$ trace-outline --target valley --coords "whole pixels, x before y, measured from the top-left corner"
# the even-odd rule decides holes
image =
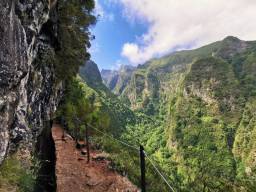
[[[1,0],[0,7],[0,192],[12,191],[17,192],[81,192],[85,191],[100,192],[136,192],[255,192],[256,186],[256,40],[252,40],[254,32],[250,20],[255,13],[254,2],[230,2],[223,5],[221,1],[213,4],[206,3],[192,4],[181,0],[174,3],[168,0],[161,3],[147,0],[133,1],[59,0],[55,1],[39,0]],[[233,13],[236,9],[240,15],[238,20]],[[175,25],[177,20],[182,23]],[[182,13],[182,19],[177,17]]]
[[[116,95],[138,115],[141,116],[144,122],[128,127],[123,137],[135,143],[141,143],[149,149],[159,162],[172,163],[176,168],[175,172],[183,181],[183,185],[191,186],[189,190],[198,191],[218,189],[220,191],[233,191],[236,185],[239,192],[244,184],[248,191],[253,191],[255,163],[254,141],[255,123],[254,118],[255,114],[254,105],[250,103],[255,99],[255,68],[255,42],[246,42],[234,37],[228,37],[223,40],[195,50],[177,52],[159,59],[155,59],[137,67],[130,75],[127,82],[116,81],[120,83],[117,87],[124,87],[122,92]],[[245,183],[240,186],[243,178],[253,178],[249,183]],[[169,170],[163,163],[164,170]],[[247,118],[247,123],[244,122],[243,118]],[[226,184],[219,184],[225,180]]]

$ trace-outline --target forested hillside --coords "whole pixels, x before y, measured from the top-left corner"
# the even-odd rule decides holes
[[[133,72],[136,68],[132,66],[126,65],[122,65],[119,70],[102,70],[101,73],[103,80],[104,84],[114,93],[118,95],[122,93],[127,84],[130,80]]]
[[[151,153],[169,176],[170,181],[176,186],[178,191],[254,191],[255,187],[256,165],[255,136],[256,126],[255,122],[256,80],[256,42],[246,42],[233,37],[228,37],[223,40],[195,50],[177,52],[159,59],[154,59],[138,67],[131,75],[123,90],[119,95],[120,99],[135,112],[136,116],[143,119],[143,123],[138,123],[134,126],[128,126],[122,137],[134,143],[142,143]]]
[[[90,128],[91,140],[92,144],[99,149],[109,153],[111,162],[112,169],[117,170],[121,174],[128,177],[132,182],[138,186],[140,186],[140,167],[138,151],[136,150],[132,150],[125,145],[119,143],[118,140],[126,142],[131,142],[134,146],[138,147],[142,138],[146,142],[150,134],[154,134],[155,130],[151,130],[151,126],[160,126],[160,123],[141,113],[135,113],[127,106],[123,104],[117,96],[110,92],[110,90],[104,85],[100,76],[98,67],[93,61],[87,61],[84,66],[80,67],[80,74],[78,76],[68,83],[64,99],[61,106],[56,116],[65,118],[67,131],[75,138],[83,139],[85,132],[85,124],[94,126],[97,130]],[[168,187],[164,185],[164,181],[159,182],[159,178],[154,171],[152,166],[149,165],[147,174],[148,182],[148,190],[153,191],[159,190],[164,191],[168,191]],[[138,136],[130,138],[130,131],[134,132]],[[158,146],[157,142],[155,140],[152,135],[152,142]],[[162,147],[161,151],[165,149],[165,144],[161,144]],[[170,164],[166,162],[167,168]],[[143,129],[139,126],[143,125]],[[158,134],[162,134],[158,130]]]
[[[246,42],[233,37],[228,37],[223,40],[195,50],[177,52],[159,59],[154,59],[134,69],[125,68],[112,73],[104,71],[104,81],[108,86],[112,86],[113,94],[104,84],[97,65],[91,61],[86,62],[84,66],[80,67],[80,74],[67,84],[65,100],[59,111],[67,122],[68,131],[74,136],[82,139],[85,131],[85,124],[91,124],[101,131],[92,130],[92,142],[101,149],[109,153],[113,168],[129,178],[135,184],[140,185],[139,157],[136,151],[126,147],[104,134],[107,134],[136,146],[143,145],[147,153],[154,161],[166,176],[173,187],[178,191],[253,191],[255,187],[255,174],[256,165],[255,136],[256,126],[255,122],[256,78],[256,42]],[[169,191],[168,187],[153,170],[150,164],[147,164],[147,187],[149,191]],[[107,82],[116,81],[112,84]]]
[[[96,64],[90,61],[80,68],[80,76],[74,79],[68,90],[64,107],[64,116],[68,120],[70,131],[79,125],[82,138],[84,128],[82,124],[74,124],[73,113],[84,122],[92,124],[104,132],[136,146],[142,144],[149,155],[158,164],[160,169],[167,177],[172,186],[178,191],[253,191],[255,186],[255,109],[254,105],[256,85],[255,78],[256,61],[255,56],[256,43],[242,41],[234,37],[228,37],[223,40],[195,50],[178,52],[162,58],[150,61],[143,65],[139,65],[136,70],[119,76],[125,77],[126,83],[115,84],[123,89],[113,87],[112,91],[116,94],[115,90],[120,90],[118,99],[104,84]],[[137,153],[125,147],[94,130],[92,137],[96,145],[109,153],[115,169],[128,176],[135,184],[139,185],[139,158]],[[158,177],[148,163],[147,179],[149,191],[169,191],[168,187]],[[84,120],[84,114],[88,114]]]
[[[230,30],[242,28],[239,33],[231,33],[252,40],[254,22],[243,22],[253,18],[255,3],[244,2],[226,3],[225,10],[220,2],[209,5],[209,14],[202,19],[206,12],[201,12],[200,7],[179,0],[174,7],[171,3],[152,5],[153,0],[137,1],[57,0],[0,0],[0,172],[0,191],[18,191],[22,192],[43,191],[106,191],[119,191],[130,186],[137,192],[140,186],[143,192],[143,164],[146,168],[146,188],[148,192],[165,192],[169,191],[184,192],[256,192],[256,41],[244,41],[232,36],[197,49],[180,51],[146,61],[169,51],[218,38]],[[146,62],[137,66],[125,65],[116,70],[100,70],[94,60],[107,62],[100,66],[112,67],[120,63],[135,64]],[[174,23],[181,10],[185,17],[191,16],[191,25],[181,19],[178,25]],[[223,26],[225,33],[216,33],[216,26]],[[95,38],[94,31],[100,42],[94,42],[91,50],[91,43]],[[90,28],[100,21],[99,28]],[[237,13],[239,17],[238,21],[233,22]],[[238,12],[232,14],[235,7]],[[68,188],[61,189],[62,184]],[[239,15],[244,14],[245,20]],[[183,6],[191,9],[181,9]],[[110,175],[110,180],[104,179]]]

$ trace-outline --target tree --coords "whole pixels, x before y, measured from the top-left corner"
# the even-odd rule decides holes
[[[58,17],[59,15],[58,33],[59,41],[60,45],[57,51],[57,60],[55,68],[56,72],[58,78],[62,80],[69,80],[71,77],[76,75],[78,71],[80,66],[84,64],[86,60],[89,60],[90,56],[88,52],[90,45],[90,40],[94,38],[91,34],[89,30],[90,26],[96,23],[96,18],[93,14],[93,10],[95,6],[94,0],[59,0],[58,3]]]

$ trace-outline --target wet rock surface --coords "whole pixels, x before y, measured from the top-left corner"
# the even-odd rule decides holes
[[[41,133],[48,125],[52,115],[58,105],[60,96],[62,91],[62,83],[56,83],[55,74],[53,64],[53,59],[55,52],[55,45],[53,40],[57,37],[56,26],[57,16],[56,12],[48,0],[1,0],[0,5],[0,125],[0,165],[8,154],[21,151],[21,154],[27,154],[32,152],[38,137]]]

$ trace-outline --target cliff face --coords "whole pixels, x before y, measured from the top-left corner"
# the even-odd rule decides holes
[[[114,70],[107,70],[103,69],[101,72],[101,74],[104,84],[112,91],[115,87],[117,83],[119,76],[118,71]]]
[[[256,84],[256,41],[245,41],[232,37],[227,37],[222,41],[216,42],[198,49],[178,52],[162,58],[152,60],[143,65],[138,66],[131,76],[130,80],[119,96],[124,101],[128,103],[134,111],[148,115],[156,122],[159,121],[160,127],[149,122],[128,130],[128,139],[142,137],[141,142],[149,148],[156,151],[154,156],[160,156],[161,150],[166,146],[172,155],[159,157],[159,161],[173,162],[177,163],[177,172],[183,179],[181,186],[185,186],[190,191],[203,191],[207,190],[228,191],[253,191],[255,187],[256,163]],[[164,144],[162,149],[155,144],[159,145]],[[226,180],[226,184],[218,185]],[[137,130],[142,131],[136,135]],[[174,175],[171,171],[168,175]],[[141,132],[146,134],[142,136]]]
[[[118,95],[120,95],[123,91],[127,85],[131,78],[132,73],[134,72],[136,68],[132,66],[124,65],[118,70],[102,70],[101,73],[103,80],[104,84],[114,93]]]
[[[102,84],[102,78],[99,70],[97,64],[92,61],[87,61],[84,66],[81,66],[79,70],[79,73],[82,78],[85,81],[91,86],[94,87]]]
[[[56,83],[53,63],[53,59],[55,52],[57,35],[55,1],[43,0],[1,0],[0,5],[0,99],[0,164],[9,153],[18,152],[24,157],[30,154],[38,137],[44,128],[49,127],[49,121],[58,104],[62,87],[61,83]]]

